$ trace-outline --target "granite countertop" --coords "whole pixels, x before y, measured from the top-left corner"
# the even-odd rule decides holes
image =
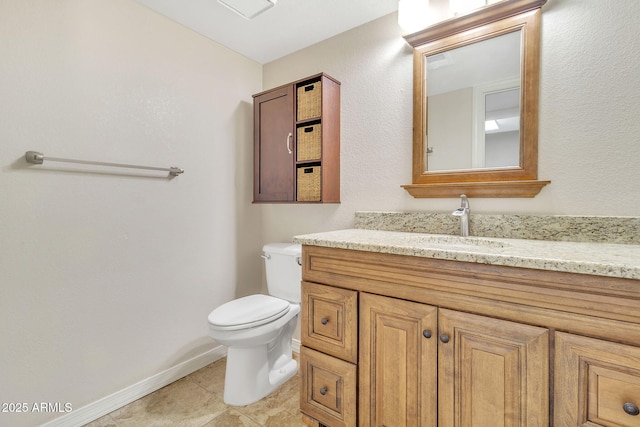
[[[473,236],[465,238],[457,236],[409,232],[360,229],[346,229],[342,230],[295,236],[292,241],[299,244],[422,257],[497,265],[596,275],[640,280],[640,245],[630,244],[590,243],[480,237]]]

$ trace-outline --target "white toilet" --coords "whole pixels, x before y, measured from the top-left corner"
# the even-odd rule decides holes
[[[210,336],[219,343],[228,347],[224,392],[224,402],[230,405],[243,406],[260,400],[296,374],[299,365],[292,358],[292,337],[296,328],[301,298],[301,245],[286,243],[271,243],[263,246],[268,291],[270,295],[256,294],[237,299],[226,303],[212,311],[208,316]]]

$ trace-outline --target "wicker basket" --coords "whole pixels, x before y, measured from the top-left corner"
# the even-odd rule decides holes
[[[321,124],[319,123],[313,125],[301,127],[297,129],[297,150],[296,148],[297,156],[297,161],[317,160],[321,158]]]
[[[306,120],[312,118],[316,118],[321,116],[321,105],[322,83],[321,80],[298,87],[297,92],[297,121]]]
[[[297,201],[321,201],[321,194],[320,190],[321,182],[321,166],[310,166],[308,167],[299,167],[297,170]]]

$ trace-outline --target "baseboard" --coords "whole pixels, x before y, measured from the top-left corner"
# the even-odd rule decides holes
[[[40,427],[77,427],[91,422],[105,415],[153,392],[213,362],[226,356],[226,347],[220,346],[215,348],[128,387],[69,413],[44,424]],[[297,339],[292,339],[292,351],[299,354],[301,342]]]
[[[40,427],[77,427],[93,421],[117,409],[165,386],[219,359],[226,356],[226,347],[219,346],[206,352],[128,387],[71,412],[44,424]]]

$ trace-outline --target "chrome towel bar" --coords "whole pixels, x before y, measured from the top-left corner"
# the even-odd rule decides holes
[[[45,160],[50,161],[72,163],[94,165],[115,167],[150,170],[164,171],[168,171],[171,176],[177,176],[183,173],[183,169],[177,167],[173,167],[166,168],[134,165],[115,163],[69,159],[44,156],[42,153],[34,151],[27,151],[25,154],[25,158],[28,163],[35,164],[42,164]]]

